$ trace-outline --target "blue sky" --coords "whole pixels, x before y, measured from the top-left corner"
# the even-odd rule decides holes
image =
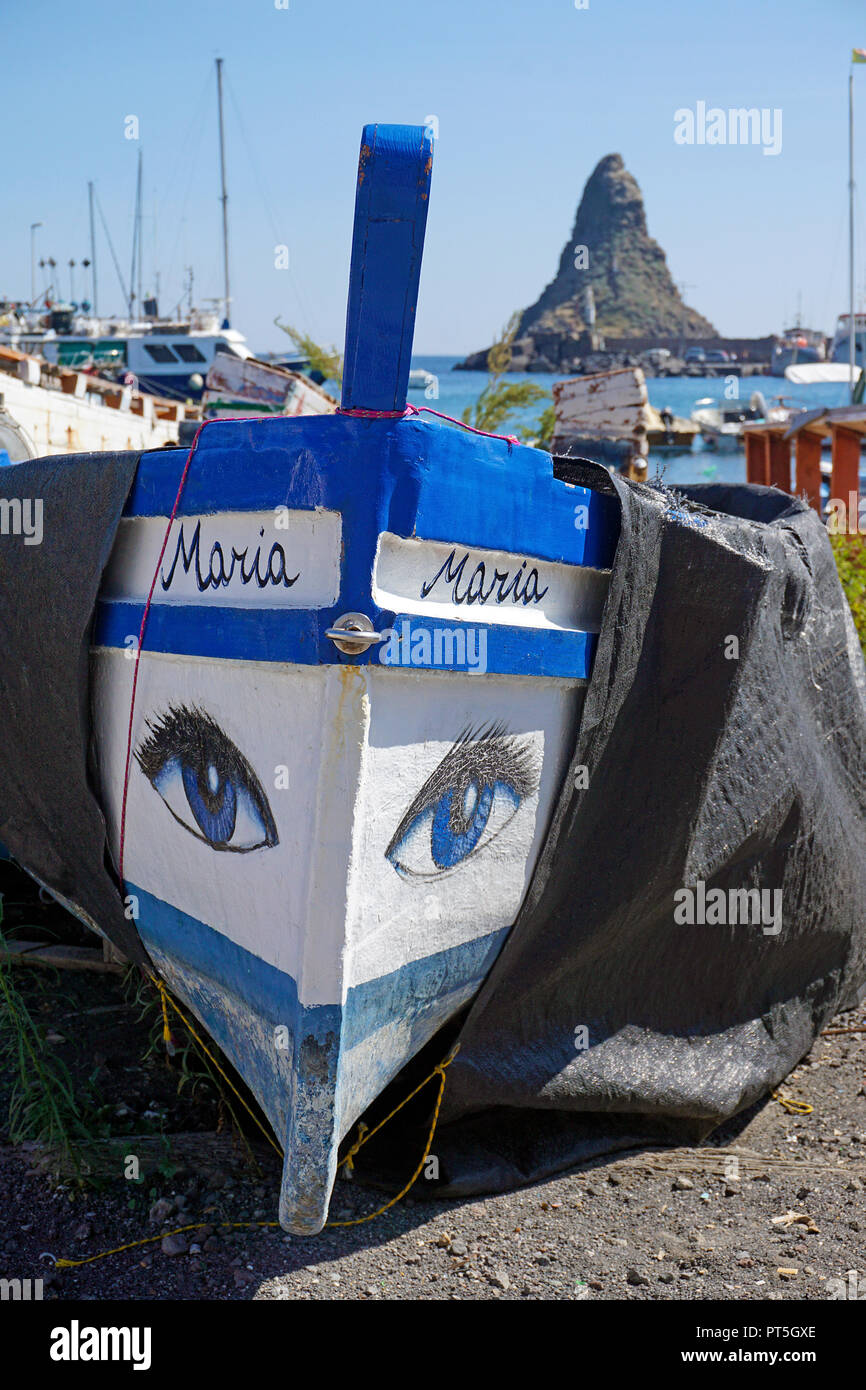
[[[184,266],[193,264],[197,301],[221,294],[214,57],[225,58],[234,323],[259,351],[288,343],[272,322],[276,314],[342,346],[356,162],[361,126],[370,121],[440,123],[415,345],[419,353],[461,353],[486,345],[513,310],[532,302],[554,271],[585,180],[601,156],[618,150],[643,189],[651,233],[661,244],[688,300],[727,335],[758,335],[780,329],[801,303],[805,320],[828,331],[847,300],[847,79],[851,46],[866,46],[866,7],[854,0],[595,0],[579,11],[572,0],[289,0],[285,10],[270,0],[150,0],[135,8],[98,0],[5,0],[0,13],[4,114],[2,125],[3,216],[0,228],[0,296],[29,296],[31,222],[39,221],[37,252],[63,263],[62,291],[69,296],[68,259],[88,255],[87,180],[94,180],[123,269],[129,275],[137,143],[124,138],[124,117],[138,115],[144,164],[146,290],[160,270],[161,308],[170,309],[180,299]],[[752,146],[679,146],[673,141],[674,111],[697,104],[782,108],[783,141],[776,158]],[[858,226],[866,209],[866,66],[855,68]],[[120,291],[101,228],[98,249],[101,312],[122,310]],[[858,231],[858,284],[866,291],[866,238]],[[274,245],[289,246],[290,271],[274,269]]]

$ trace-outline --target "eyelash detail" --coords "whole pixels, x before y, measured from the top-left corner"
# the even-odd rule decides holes
[[[402,876],[436,877],[456,868],[488,845],[513,817],[526,797],[538,789],[539,773],[537,752],[530,740],[508,734],[502,722],[463,731],[412,802],[402,818],[384,854]],[[408,866],[406,855],[397,854],[429,819],[431,867],[426,871]],[[492,819],[496,829],[484,838]]]
[[[134,754],[141,769],[179,824],[214,849],[241,852],[276,845],[279,841],[273,817],[266,796],[253,769],[230,738],[206,711],[186,705],[171,709],[153,721],[147,720],[148,734]],[[181,794],[195,822],[194,827],[180,815]],[[245,841],[234,844],[238,830]]]

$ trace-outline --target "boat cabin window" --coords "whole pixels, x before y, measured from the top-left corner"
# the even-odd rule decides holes
[[[236,351],[229,343],[221,339],[217,339],[215,343],[215,352],[240,358],[241,354]]]
[[[176,354],[185,362],[202,362],[207,361],[205,357],[193,344],[181,343],[175,343],[172,345]]]
[[[144,343],[144,349],[153,361],[161,364],[170,363],[176,363],[177,359],[169,347],[159,344],[154,344]]]

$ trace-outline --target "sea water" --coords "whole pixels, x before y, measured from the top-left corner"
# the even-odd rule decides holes
[[[467,406],[474,405],[488,380],[487,373],[452,370],[460,357],[416,355],[412,359],[412,369],[424,369],[435,376],[438,397],[422,388],[410,389],[408,400],[417,407],[423,405],[460,419]],[[666,452],[649,455],[649,477],[659,474],[670,484],[707,481],[730,482],[745,481],[745,456],[742,450],[722,452],[703,447],[700,440],[692,452]],[[755,391],[760,391],[768,407],[778,404],[778,397],[783,397],[786,405],[794,404],[804,409],[837,407],[848,403],[848,387],[844,384],[797,386],[780,377],[755,376],[734,380],[745,406]],[[721,375],[715,378],[691,377],[647,378],[647,388],[651,404],[660,410],[667,407],[678,417],[689,418],[697,400],[707,397],[722,399],[731,379]],[[500,428],[503,433],[515,432],[515,427],[528,427],[536,423],[550,398],[516,414]],[[550,393],[554,382],[563,377],[544,373],[514,373],[507,376],[507,382],[532,381]]]

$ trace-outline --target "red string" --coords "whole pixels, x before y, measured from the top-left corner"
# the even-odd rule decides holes
[[[519,445],[519,439],[513,435],[504,435],[476,428],[460,420],[427,407],[419,407],[409,404],[406,408],[407,416],[426,412],[457,425],[466,430],[479,435],[499,439],[514,445]]]
[[[198,426],[186,459],[173,506],[166,529],[142,616],[135,659],[129,716],[120,828],[118,871],[121,887],[125,886],[124,875],[124,860],[126,817],[136,698],[140,656],[143,648],[143,640],[154,592],[171,530],[181,499],[193,457],[201,434],[206,425],[221,422],[214,419],[204,421]],[[250,417],[229,417],[235,420],[250,423],[266,423],[262,416]]]
[[[407,404],[403,411],[378,411],[361,408],[338,408],[336,413],[352,417],[371,419],[396,419],[409,418],[424,412],[429,413],[473,433],[487,437],[499,439],[514,445],[519,445],[520,441],[516,436],[499,434],[474,427],[461,420],[428,407],[417,407],[412,404]]]
[[[335,413],[347,416],[370,419],[397,419],[402,418],[408,413],[408,409],[393,411],[380,411],[362,408],[346,408],[338,407]]]

